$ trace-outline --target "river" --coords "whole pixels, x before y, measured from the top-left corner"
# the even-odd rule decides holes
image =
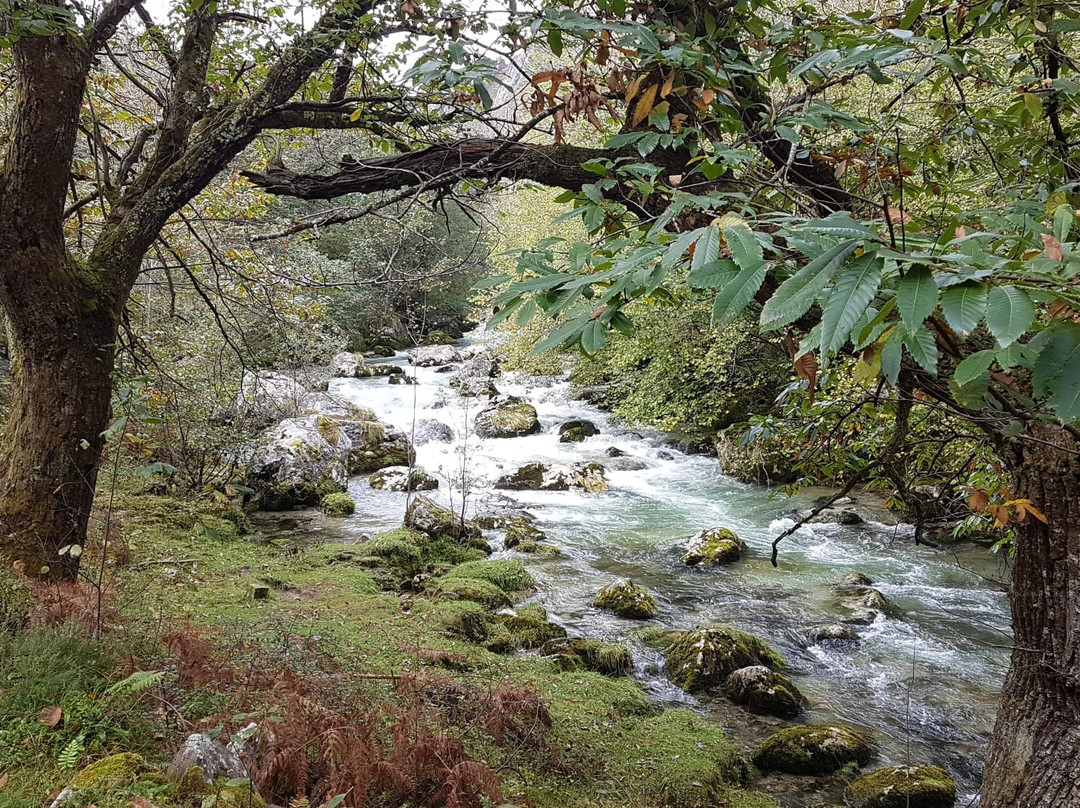
[[[999,583],[1005,573],[1002,559],[973,544],[957,544],[944,550],[914,545],[910,526],[870,522],[856,527],[827,524],[804,526],[782,544],[778,568],[769,563],[770,541],[791,523],[791,511],[811,506],[811,495],[790,498],[721,475],[714,457],[684,454],[666,444],[662,435],[621,425],[597,408],[571,399],[565,380],[507,375],[495,382],[500,391],[518,396],[535,406],[545,431],[525,438],[479,440],[469,427],[483,400],[461,398],[448,385],[451,374],[419,367],[416,385],[389,385],[386,378],[333,379],[329,391],[375,411],[379,417],[410,433],[414,419],[437,419],[454,429],[454,443],[428,443],[417,448],[417,464],[441,478],[437,500],[460,502],[463,463],[470,512],[483,512],[494,479],[528,462],[567,463],[584,460],[611,463],[604,451],[613,446],[648,465],[643,470],[606,472],[611,491],[601,494],[569,492],[508,492],[527,509],[564,555],[548,559],[497,549],[496,556],[519,556],[539,581],[538,599],[571,634],[621,641],[642,624],[594,609],[590,602],[601,587],[624,576],[648,587],[662,604],[657,624],[680,629],[711,622],[734,625],[768,639],[788,660],[792,678],[812,704],[802,720],[812,723],[839,720],[867,730],[877,743],[880,763],[929,763],[943,766],[957,779],[960,806],[968,804],[978,784],[999,690],[1008,662],[1008,605]],[[838,622],[842,617],[828,584],[852,571],[868,575],[892,605],[889,614],[857,629],[861,643],[844,649],[807,645],[801,631],[810,624]],[[654,700],[688,706],[710,715],[748,748],[787,721],[748,714],[721,699],[702,701],[681,692],[658,674],[661,653],[632,642],[639,678]],[[732,527],[751,548],[737,564],[713,570],[693,570],[680,564],[678,546],[702,527]],[[400,526],[406,494],[372,490],[362,475],[349,483],[358,510],[340,529],[358,535]],[[583,417],[599,426],[601,433],[581,443],[558,443],[558,424]],[[404,353],[380,362],[408,365]]]

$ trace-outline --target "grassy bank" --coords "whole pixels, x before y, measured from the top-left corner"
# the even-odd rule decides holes
[[[254,783],[273,804],[320,803],[347,792],[346,805],[440,805],[643,806],[765,808],[772,800],[741,788],[747,765],[718,728],[688,710],[658,712],[633,681],[588,671],[590,655],[574,653],[536,605],[506,612],[505,605],[528,599],[531,580],[515,562],[474,561],[480,552],[398,530],[359,545],[323,544],[304,548],[240,535],[235,523],[188,503],[158,497],[125,495],[115,508],[124,540],[114,540],[104,621],[109,630],[96,642],[87,634],[96,622],[96,592],[83,586],[81,600],[68,594],[67,613],[58,624],[8,631],[0,642],[0,807],[40,805],[52,790],[68,785],[97,760],[126,751],[142,759],[118,775],[93,779],[76,798],[102,807],[129,805],[134,795],[158,805],[226,805],[236,794],[167,785],[160,773],[188,733],[210,731],[243,737],[252,721],[264,729],[244,745],[257,764]],[[89,552],[83,569],[94,569],[101,559]],[[60,708],[55,723],[45,708]]]

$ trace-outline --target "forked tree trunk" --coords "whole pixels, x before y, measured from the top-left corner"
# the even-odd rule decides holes
[[[4,446],[0,448],[0,550],[7,563],[21,560],[28,575],[73,578],[78,570],[78,554],[58,554],[64,546],[85,544],[99,464],[110,413],[110,397],[117,318],[98,301],[78,296],[68,300],[60,290],[20,310],[13,320],[13,405],[8,418]]]
[[[981,808],[1064,808],[1080,805],[1080,454],[1080,445],[1065,429],[1041,424],[1028,431],[1031,441],[1017,441],[1008,454],[1016,497],[1030,499],[1048,518],[1046,525],[1030,517],[1019,525],[1010,594],[1015,646],[1004,686],[983,782]]]

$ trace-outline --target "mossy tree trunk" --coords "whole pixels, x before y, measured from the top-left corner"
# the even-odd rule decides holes
[[[1080,453],[1080,444],[1063,428],[1040,424],[1006,453],[1014,478],[1014,494],[1030,500],[1047,518],[1046,524],[1030,516],[1018,525],[1010,595],[1014,636],[1014,647],[987,762],[982,791],[982,808],[1056,808],[1080,805]]]

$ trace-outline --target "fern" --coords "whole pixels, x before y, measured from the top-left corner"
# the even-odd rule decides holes
[[[124,679],[112,685],[104,691],[103,696],[107,699],[118,697],[131,697],[146,691],[160,683],[164,677],[164,671],[136,671]]]
[[[84,734],[80,734],[68,742],[60,753],[57,759],[58,766],[63,770],[72,770],[76,769],[85,752],[85,738]]]

